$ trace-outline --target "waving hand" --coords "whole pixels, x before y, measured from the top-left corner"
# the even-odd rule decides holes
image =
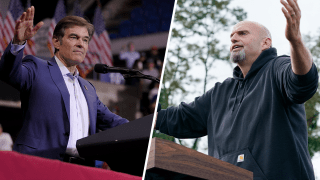
[[[28,8],[26,12],[23,13],[18,21],[17,21],[14,32],[13,44],[23,44],[26,40],[30,39],[36,34],[40,27],[44,24],[42,21],[38,23],[35,27],[33,27],[33,23],[34,17],[35,8],[33,6],[29,8]]]
[[[307,49],[302,40],[300,29],[301,10],[299,8],[297,0],[280,0],[281,4],[283,4],[282,11],[287,21],[286,29],[285,30],[285,35],[286,37],[290,43],[291,66],[294,73],[300,75],[304,75],[308,73],[312,66],[312,57],[309,50]]]

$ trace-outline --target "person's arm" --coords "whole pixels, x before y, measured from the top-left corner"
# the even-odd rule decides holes
[[[212,112],[212,108],[211,104],[214,104],[212,97],[215,88],[211,89],[201,96],[196,98],[193,102],[187,104],[187,103],[182,102],[179,106],[175,107],[171,107],[158,111],[156,120],[155,125],[155,129],[156,129],[165,134],[179,138],[196,138],[201,137],[207,135],[207,122],[209,117]]]
[[[287,20],[287,25],[285,34],[290,43],[291,49],[291,57],[281,56],[275,61],[273,69],[274,69],[276,80],[278,87],[282,94],[284,98],[285,102],[300,104],[305,102],[313,96],[317,89],[318,85],[318,74],[317,69],[312,61],[311,55],[308,49],[304,45],[301,39],[300,29],[299,31],[301,13],[296,0],[288,0],[288,4],[283,0],[280,2],[285,6],[282,10]]]
[[[285,101],[291,103],[300,104],[305,102],[309,99],[316,93],[318,85],[318,74],[316,66],[313,63],[308,73],[303,75],[298,75],[293,72],[291,63],[292,61],[289,56],[279,56],[275,61],[273,66],[275,78],[275,81]]]
[[[10,47],[11,45],[10,51],[13,55],[17,56],[25,47],[26,43],[25,43],[21,45],[17,44],[12,44],[14,43],[10,42]]]
[[[298,75],[303,75],[307,74],[310,70],[312,66],[312,59],[310,51],[307,49],[302,40],[301,34],[300,31],[300,26],[301,12],[297,2],[297,0],[287,0],[287,3],[283,0],[281,0],[281,3],[285,6],[281,8],[286,18],[287,22],[285,33],[286,37],[288,40],[290,44],[290,45],[291,67],[294,73]]]
[[[27,11],[23,13],[20,18],[17,22],[15,27],[13,40],[9,44],[1,58],[0,63],[0,79],[6,82],[14,87],[19,90],[23,89],[27,89],[30,85],[33,79],[33,70],[35,67],[33,62],[27,59],[22,63],[23,54],[23,50],[25,45],[25,41],[33,37],[37,31],[43,24],[42,22],[38,22],[37,26],[33,27],[34,8],[33,5],[30,9],[29,7]]]
[[[97,98],[97,128],[102,130],[106,130],[115,127],[119,125],[124,124],[130,122],[126,119],[121,117],[120,116],[113,113]]]

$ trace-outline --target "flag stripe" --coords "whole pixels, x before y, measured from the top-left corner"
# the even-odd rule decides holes
[[[55,11],[54,16],[50,25],[48,33],[48,37],[47,44],[52,56],[54,53],[54,46],[52,40],[54,30],[57,22],[59,22],[62,18],[66,16],[66,9],[63,0],[59,0],[56,6],[56,7]]]
[[[23,8],[21,3],[20,0],[11,0],[9,5],[9,9],[8,9],[4,24],[3,33],[4,38],[3,39],[5,42],[7,46],[10,41],[11,41],[14,36],[14,30],[16,23],[17,20],[19,19],[23,12]],[[27,43],[25,47],[24,52],[25,56],[27,54],[35,55],[36,53],[34,38],[31,38]]]
[[[112,59],[111,47],[110,40],[108,36],[108,34],[105,28],[104,20],[102,15],[100,7],[97,7],[95,11],[94,17],[93,20],[93,24],[96,30],[97,37],[93,37],[93,40],[98,47],[98,48],[100,55],[100,63],[106,64],[110,66],[113,66]]]
[[[9,43],[13,37],[14,27],[14,25],[15,23],[11,14],[9,10],[7,13],[7,14],[4,25],[4,35],[7,43]]]
[[[5,44],[3,40],[3,32],[4,28],[3,19],[1,13],[0,14],[0,57],[1,57],[5,49]]]

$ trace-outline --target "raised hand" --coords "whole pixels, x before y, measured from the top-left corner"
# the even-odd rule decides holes
[[[282,10],[287,21],[287,23],[285,31],[285,35],[288,40],[289,40],[290,44],[290,48],[291,66],[294,73],[298,75],[304,75],[308,73],[312,66],[313,60],[310,52],[303,43],[300,31],[300,27],[301,11],[298,5],[297,0],[280,0],[281,4],[283,4]]]
[[[286,18],[287,22],[285,33],[287,39],[291,42],[300,41],[301,39],[300,26],[301,12],[297,2],[297,0],[287,0],[287,2],[284,0],[280,0],[281,4],[283,4],[282,11],[284,14]]]
[[[23,44],[26,40],[30,39],[36,34],[40,27],[44,24],[42,21],[40,22],[34,27],[33,26],[34,15],[35,9],[32,5],[31,7],[27,9],[27,11],[23,13],[18,21],[17,21],[14,32],[13,44]]]

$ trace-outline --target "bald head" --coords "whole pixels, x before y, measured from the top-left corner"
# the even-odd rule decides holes
[[[230,36],[231,40],[231,44],[230,49],[231,55],[230,57],[233,62],[238,63],[244,63],[250,66],[256,59],[261,53],[261,52],[270,48],[272,43],[271,35],[268,29],[262,25],[256,22],[248,21],[241,21],[233,27],[232,32]]]
[[[259,23],[252,21],[242,21],[238,23],[232,28],[234,29],[239,26],[242,25],[248,25],[252,27],[252,29],[256,31],[260,40],[262,40],[264,38],[270,38],[271,42],[272,40],[270,31],[266,28],[266,27]]]

